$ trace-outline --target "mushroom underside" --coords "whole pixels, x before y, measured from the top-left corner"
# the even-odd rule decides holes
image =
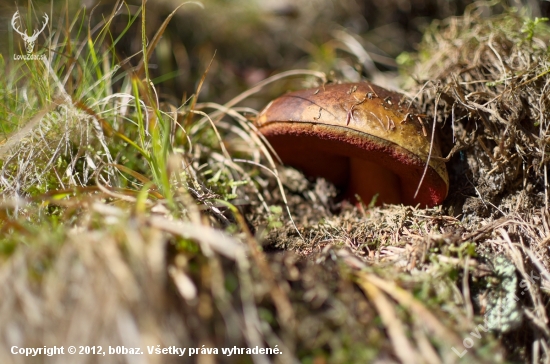
[[[273,122],[260,129],[284,163],[301,170],[308,176],[325,178],[344,191],[344,198],[354,200],[355,193],[359,195],[362,201],[368,204],[376,193],[378,194],[377,203],[402,203],[410,205],[433,206],[442,202],[446,196],[447,190],[445,182],[430,166],[416,198],[414,197],[426,163],[409,151],[393,143],[371,135],[343,127],[303,122]]]

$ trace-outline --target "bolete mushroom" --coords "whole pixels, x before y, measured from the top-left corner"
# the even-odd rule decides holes
[[[449,181],[445,165],[441,158],[440,148],[436,137],[431,147],[431,129],[423,117],[401,94],[387,90],[370,83],[334,84],[288,93],[269,103],[254,122],[284,163],[301,170],[308,176],[323,177],[344,191],[344,198],[353,199],[356,193],[364,203],[369,203],[374,195],[378,194],[377,203],[402,203],[410,205],[433,206],[442,202],[447,195]],[[431,158],[420,188],[415,196],[430,154]]]

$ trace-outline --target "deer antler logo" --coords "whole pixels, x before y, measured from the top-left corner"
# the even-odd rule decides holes
[[[49,18],[47,14],[44,14],[44,23],[41,30],[34,29],[32,36],[27,35],[26,30],[23,32],[19,30],[19,26],[16,25],[17,19],[20,19],[19,11],[16,11],[12,18],[11,24],[14,30],[21,35],[25,43],[25,47],[27,52],[27,54],[31,54],[34,48],[35,43],[39,35],[45,28],[48,23]]]

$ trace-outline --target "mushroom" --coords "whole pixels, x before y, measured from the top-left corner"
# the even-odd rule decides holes
[[[409,205],[433,206],[442,202],[447,195],[449,182],[445,165],[441,158],[440,148],[436,137],[431,147],[431,129],[423,117],[401,94],[386,90],[369,82],[325,85],[318,88],[295,91],[284,95],[269,103],[256,119],[255,124],[271,145],[283,163],[301,170],[308,176],[325,178],[344,191],[344,198],[354,200],[357,193],[363,202],[368,203],[378,193],[377,203],[403,203]],[[422,184],[416,194],[421,178]]]

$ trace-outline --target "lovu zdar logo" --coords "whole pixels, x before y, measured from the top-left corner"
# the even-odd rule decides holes
[[[47,14],[44,14],[44,22],[40,30],[34,28],[33,34],[29,36],[26,31],[21,31],[16,23],[19,18],[19,23],[21,23],[19,11],[16,11],[12,18],[11,24],[14,30],[19,34],[20,34],[25,43],[25,47],[26,49],[27,55],[31,55],[33,51],[35,43],[38,37],[46,27],[48,23],[49,18]]]

